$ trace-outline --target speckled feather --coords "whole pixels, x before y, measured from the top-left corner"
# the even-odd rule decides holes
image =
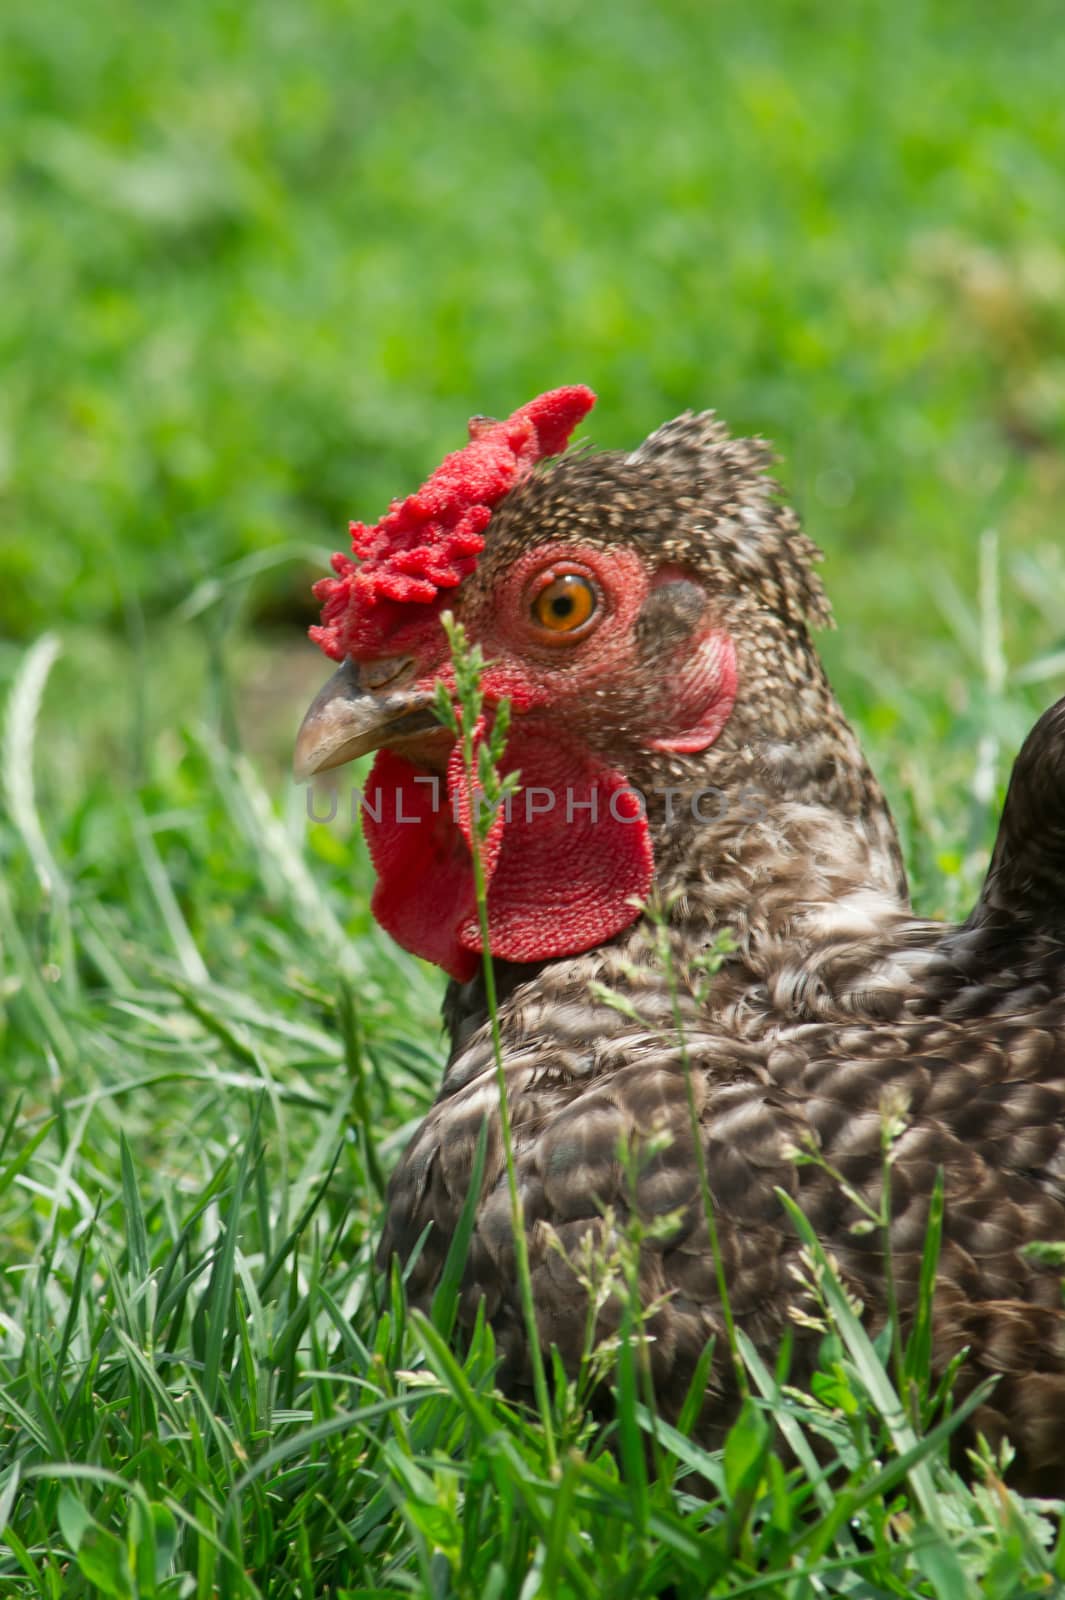
[[[541,1340],[574,1367],[584,1338],[585,1304],[567,1255],[636,1208],[645,1221],[679,1209],[679,1226],[642,1249],[641,1292],[662,1305],[653,1319],[652,1372],[663,1411],[676,1415],[708,1337],[719,1340],[699,1430],[718,1443],[736,1403],[714,1271],[699,1195],[683,1068],[689,1062],[733,1311],[738,1324],[770,1358],[804,1293],[796,1278],[800,1248],[774,1190],[793,1194],[833,1253],[875,1330],[886,1317],[881,1237],[852,1231],[859,1211],[821,1166],[795,1163],[794,1150],[811,1138],[851,1186],[875,1203],[882,1177],[881,1109],[885,1096],[908,1107],[893,1166],[891,1239],[895,1279],[904,1318],[912,1312],[935,1173],[944,1170],[946,1213],[934,1308],[935,1372],[968,1346],[961,1392],[993,1373],[1002,1379],[971,1425],[1014,1440],[1020,1484],[1059,1491],[1065,1478],[1065,1323],[1059,1274],[1021,1253],[1031,1240],[1065,1240],[1065,701],[1043,716],[1019,761],[986,891],[964,927],[918,921],[910,911],[895,833],[882,795],[830,690],[807,630],[830,616],[813,564],[817,554],[765,475],[767,451],[759,442],[733,441],[712,416],[687,416],[667,425],[631,455],[575,453],[518,487],[494,516],[479,567],[460,592],[460,611],[474,633],[498,581],[526,547],[549,539],[635,546],[653,561],[696,571],[739,652],[741,692],[722,737],[700,756],[663,755],[640,747],[626,702],[605,694],[594,742],[649,796],[658,899],[666,908],[684,1039],[679,1039],[656,929],[645,917],[599,950],[534,966],[500,966],[500,1027]],[[381,1256],[407,1258],[429,1227],[409,1280],[415,1301],[430,1299],[466,1194],[478,1133],[488,1121],[487,1164],[462,1296],[466,1321],[483,1301],[503,1352],[502,1382],[520,1390],[529,1365],[517,1295],[491,1047],[480,980],[450,989],[445,1015],[454,1042],[441,1093],[392,1177]],[[653,790],[711,786],[727,800],[707,822]],[[618,1151],[666,1135],[669,1142],[642,1167],[633,1196]],[[709,981],[701,958],[726,927],[736,948]],[[793,1377],[810,1370],[818,1336],[799,1327]],[[661,640],[647,640],[648,695]]]

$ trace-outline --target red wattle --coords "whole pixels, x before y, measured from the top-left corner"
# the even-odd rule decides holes
[[[452,818],[448,796],[441,781],[388,750],[379,751],[364,794],[363,831],[378,879],[370,906],[379,924],[404,948],[443,968],[452,977],[466,982],[480,966],[480,958],[458,942],[459,921],[477,913],[469,847]]]
[[[503,769],[521,771],[522,789],[496,814],[481,852],[486,876],[491,951],[500,958],[526,963],[580,953],[609,939],[634,921],[653,881],[653,853],[642,801],[619,772],[562,743],[553,727],[513,729]],[[387,750],[377,756],[366,793],[364,829],[378,879],[371,907],[378,921],[403,947],[435,963],[462,982],[478,968],[481,938],[474,891],[469,797],[459,757],[453,753],[445,785]]]
[[[505,823],[488,890],[489,931],[492,953],[504,959],[529,962],[580,953],[609,939],[636,920],[639,902],[649,893],[653,874],[653,853],[642,801],[621,773],[560,742],[556,729],[514,729],[506,754],[506,768],[522,772],[522,790],[512,799],[510,820]],[[465,948],[481,949],[480,927],[474,917],[461,925],[460,940]]]

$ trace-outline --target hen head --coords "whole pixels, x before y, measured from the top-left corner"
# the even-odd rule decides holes
[[[657,853],[677,848],[676,827],[664,837],[664,796],[703,783],[726,792],[754,747],[766,752],[766,770],[823,733],[832,700],[808,637],[808,624],[829,622],[829,608],[811,563],[819,556],[765,474],[769,451],[760,441],[733,440],[712,414],[685,415],[663,426],[633,453],[576,451],[535,472],[536,463],[561,451],[595,396],[574,387],[539,397],[502,424],[475,419],[469,445],[448,458],[417,495],[395,505],[375,529],[352,525],[359,566],[341,555],[316,591],[326,604],[314,639],[343,666],[312,704],[299,735],[296,770],[304,778],[374,750],[378,753],[363,799],[363,823],[378,878],[372,910],[399,943],[465,981],[479,967],[481,942],[474,897],[468,795],[453,737],[432,714],[435,684],[454,685],[441,612],[450,608],[487,658],[482,683],[487,718],[505,696],[513,711],[503,770],[520,772],[520,790],[494,820],[485,850],[491,951],[506,960],[532,962],[589,950],[633,923],[654,879]],[[683,810],[688,829],[710,818]]]

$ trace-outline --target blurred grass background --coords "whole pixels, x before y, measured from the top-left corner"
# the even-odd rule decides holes
[[[460,438],[469,412],[501,413],[559,381],[588,380],[602,396],[589,432],[603,445],[630,445],[682,407],[715,405],[735,427],[768,433],[784,453],[783,478],[832,560],[828,575],[840,615],[876,660],[945,630],[930,603],[933,562],[970,593],[978,533],[992,524],[1011,553],[1058,547],[1065,477],[1065,30],[1053,0],[1024,0],[1008,10],[984,0],[866,0],[834,8],[802,0],[581,7],[566,0],[532,0],[518,7],[265,0],[253,8],[206,0],[150,8],[118,0],[74,10],[53,0],[10,0],[0,15],[0,163],[7,200],[1,225],[0,626],[17,641],[55,621],[123,630],[135,605],[152,628],[229,561],[286,544],[342,545],[349,515],[373,516]],[[307,568],[289,562],[256,582],[252,618],[307,617]]]

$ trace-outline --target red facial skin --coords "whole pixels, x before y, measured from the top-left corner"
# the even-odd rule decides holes
[[[651,590],[670,575],[651,575],[633,550],[544,545],[523,554],[482,609],[470,604],[464,620],[489,659],[481,680],[487,714],[506,696],[514,715],[502,769],[521,773],[522,789],[511,804],[509,820],[498,814],[482,851],[488,890],[489,934],[493,954],[510,961],[537,961],[593,948],[634,922],[651,885],[654,855],[641,801],[621,772],[593,754],[596,720],[602,721],[604,699],[647,670],[637,646],[636,620]],[[445,735],[433,732],[378,755],[367,793],[366,838],[379,877],[372,908],[379,922],[405,947],[433,961],[461,982],[473,976],[480,966],[481,939],[473,890],[469,794],[458,756]],[[672,672],[665,662],[666,703],[656,705],[642,742],[649,748],[692,751],[712,744],[726,721],[736,693],[735,653],[728,636],[708,625],[685,645]],[[591,618],[569,632],[554,632],[537,621],[532,608],[542,590],[563,574],[577,574],[593,587],[597,603]],[[430,622],[416,652],[421,685],[451,680],[451,664],[442,658],[442,628]],[[430,773],[442,774],[434,796]]]

